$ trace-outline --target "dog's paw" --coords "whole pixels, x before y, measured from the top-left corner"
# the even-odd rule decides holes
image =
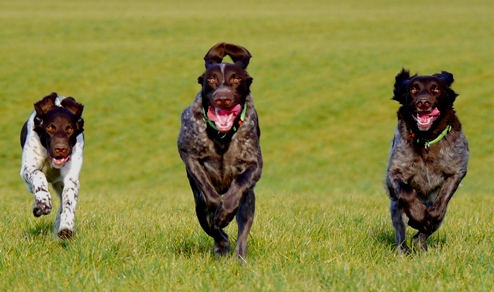
[[[64,229],[59,231],[58,231],[57,235],[59,239],[64,240],[71,240],[73,236],[73,231],[68,229]]]
[[[431,225],[440,225],[444,219],[445,215],[445,210],[437,210],[434,206],[430,208],[429,207],[427,219],[431,222]]]
[[[433,223],[430,218],[429,216],[424,216],[426,217],[419,221],[411,218],[409,218],[408,222],[408,226],[409,226],[417,230],[422,233],[429,235],[433,233],[434,232]]]
[[[215,212],[214,219],[215,225],[220,228],[225,228],[233,219],[236,213],[236,209],[230,209],[225,206],[224,202],[220,202]]]
[[[57,220],[55,224],[55,230],[54,230],[60,240],[69,240],[72,238],[74,227],[74,221],[72,220],[64,220],[65,216],[64,217],[62,213],[60,216],[57,216]]]
[[[408,247],[406,243],[403,244],[396,247],[396,251],[397,255],[402,256],[406,256],[410,255],[411,252],[409,247]]]
[[[230,250],[230,244],[228,240],[227,241],[217,242],[214,243],[214,253],[216,256],[220,256],[223,257],[228,255]]]
[[[50,213],[52,209],[52,205],[51,200],[48,193],[48,195],[39,195],[41,196],[36,195],[34,201],[33,214],[35,217],[39,217],[42,215],[46,215]]]

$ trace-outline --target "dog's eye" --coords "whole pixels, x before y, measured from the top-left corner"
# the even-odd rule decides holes
[[[440,92],[440,91],[439,87],[435,86],[434,85],[431,89],[431,92],[435,94],[439,94]]]
[[[65,130],[68,135],[72,134],[74,130],[73,129],[71,126],[67,126]]]
[[[209,84],[213,84],[217,82],[216,81],[214,77],[209,77],[207,80]]]
[[[52,124],[51,124],[46,127],[46,131],[49,133],[53,133],[56,132],[56,127]]]
[[[234,77],[233,79],[233,83],[235,84],[239,84],[240,83],[242,79],[238,77]]]
[[[414,86],[414,87],[411,88],[410,91],[411,94],[416,94],[420,91],[419,90],[418,88]]]

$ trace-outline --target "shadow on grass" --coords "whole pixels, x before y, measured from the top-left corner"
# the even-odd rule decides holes
[[[212,238],[205,236],[197,236],[197,234],[186,234],[181,237],[179,241],[173,242],[172,240],[171,248],[172,252],[177,255],[189,258],[193,257],[197,255],[206,256],[213,256],[213,244],[214,242]]]
[[[448,245],[447,236],[439,230],[437,230],[439,231],[431,235],[428,239],[428,248],[431,249],[435,249],[439,250],[443,249],[444,246]]]
[[[396,244],[395,234],[394,230],[384,230],[380,229],[375,232],[376,236],[375,238],[378,244],[389,250],[394,251]],[[441,250],[447,243],[445,234],[440,232],[436,232],[429,237],[427,243],[428,241],[428,250],[434,249]],[[413,235],[407,233],[407,243],[412,250],[412,254],[420,254],[423,252],[415,250],[412,241],[413,236],[416,234],[416,230],[412,229],[413,231]]]
[[[390,230],[384,230],[380,229],[376,233],[375,232],[376,236],[375,238],[378,244],[389,250],[394,250],[396,242],[395,241],[395,236],[394,231]]]
[[[26,230],[26,234],[31,237],[35,237],[42,236],[52,235],[54,226],[54,222],[46,220],[41,220],[43,221],[37,221],[34,226],[32,226]]]
[[[37,238],[53,238],[55,241],[56,239],[53,229],[54,229],[54,222],[50,220],[36,220],[36,223],[25,231],[25,235],[27,239],[31,240]],[[68,248],[70,245],[71,240],[59,240],[59,242],[60,246],[64,248]]]

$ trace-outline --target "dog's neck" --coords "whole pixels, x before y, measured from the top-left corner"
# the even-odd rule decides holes
[[[415,133],[410,130],[411,137],[412,137],[417,144],[423,144],[424,146],[427,150],[429,149],[431,145],[435,144],[445,137],[451,130],[452,128],[452,126],[448,124],[446,127],[435,139],[431,140],[426,139],[422,138],[419,137],[415,138]]]
[[[453,130],[461,131],[461,125],[459,122],[453,109],[447,109],[444,113],[432,126],[428,131],[422,131],[418,129],[416,121],[407,113],[405,113],[400,110],[398,113],[398,118],[402,120],[406,129],[410,134],[410,139],[412,139],[414,144],[421,146],[428,150],[430,146],[437,143],[445,137],[449,133]]]
[[[215,150],[218,155],[222,155],[227,152],[230,146],[232,139],[232,138],[235,133],[236,132],[231,131],[224,133],[219,132],[216,130],[208,126],[206,130],[206,132],[209,137],[213,143],[214,147]]]

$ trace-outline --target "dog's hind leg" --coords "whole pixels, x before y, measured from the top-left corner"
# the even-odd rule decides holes
[[[253,189],[249,189],[249,190],[242,199],[238,210],[236,216],[238,227],[238,234],[236,250],[236,254],[240,259],[244,260],[246,256],[247,242],[248,236],[254,220],[255,206],[255,194]]]
[[[406,215],[402,209],[400,208],[398,200],[391,200],[390,206],[390,210],[392,222],[395,229],[396,235],[396,246],[399,254],[405,254],[409,253],[409,249],[406,243]]]

